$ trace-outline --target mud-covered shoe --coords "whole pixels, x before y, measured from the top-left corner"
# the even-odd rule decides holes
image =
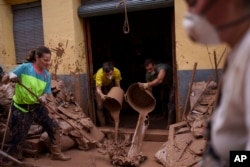
[[[51,155],[51,159],[54,160],[67,161],[71,159],[71,157],[66,155],[62,153],[58,154],[53,154]]]

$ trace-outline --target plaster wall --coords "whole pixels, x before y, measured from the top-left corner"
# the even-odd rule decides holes
[[[78,7],[82,4],[80,0],[69,1],[67,0],[61,1],[63,0],[42,0],[43,12],[44,37],[45,45],[51,48],[52,52],[53,52],[52,56],[52,60],[51,73],[59,75],[79,74],[86,73],[86,57],[84,49],[85,42],[84,41],[83,26],[82,19],[78,18],[77,11]]]
[[[86,113],[88,109],[87,99],[88,97],[87,86],[88,88],[87,81],[86,72],[87,68],[86,59],[85,47],[84,32],[83,23],[82,19],[78,17],[77,9],[81,4],[81,0],[52,0],[42,0],[42,6],[44,33],[44,37],[45,45],[49,47],[52,51],[52,58],[50,72],[55,76],[65,81],[66,87],[71,88],[71,90],[74,94],[77,101]]]
[[[15,52],[14,46],[13,27],[13,16],[12,12],[11,5],[7,4],[4,0],[0,0],[0,64],[7,64],[12,65],[16,63]]]
[[[219,60],[221,56],[225,51],[227,52],[229,49],[226,44],[210,46],[206,46],[192,42],[187,35],[184,29],[183,28],[182,22],[186,11],[187,11],[187,7],[184,1],[179,0],[175,0],[175,27],[176,35],[175,33],[176,39],[175,38],[176,46],[176,57],[178,70],[189,70],[193,69],[193,66],[196,61],[198,64],[197,69],[213,69],[214,67],[214,56],[213,52],[215,51],[217,56],[218,61]],[[222,68],[225,56],[224,55],[221,62],[218,67]]]

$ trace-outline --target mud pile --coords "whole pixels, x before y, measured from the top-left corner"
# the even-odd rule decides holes
[[[118,136],[116,136],[115,142],[111,140],[105,140],[103,145],[98,151],[102,153],[108,155],[110,159],[112,165],[117,166],[135,167],[139,167],[141,163],[145,161],[148,157],[143,154],[143,142],[144,136],[149,125],[148,114],[150,112],[154,109],[156,102],[150,91],[145,90],[141,89],[138,83],[135,83],[130,85],[125,95],[124,101],[125,99],[131,107],[136,110],[139,114],[137,125],[131,142],[131,135],[125,135],[119,134],[119,140],[117,140]],[[121,91],[115,91],[113,93],[111,89],[111,93],[107,93],[112,97],[112,94],[116,94],[121,94],[120,98],[117,98],[120,103],[117,103],[113,102],[115,98],[110,98],[109,103],[111,105],[105,105],[111,112],[120,109],[123,98],[123,92],[119,93]],[[113,97],[118,97],[116,96],[113,95]],[[128,150],[128,145],[130,147]],[[118,135],[117,133],[114,135]],[[109,106],[112,105],[112,107]]]

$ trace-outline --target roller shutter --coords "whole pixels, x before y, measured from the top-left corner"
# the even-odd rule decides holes
[[[32,49],[36,48],[39,46],[44,45],[43,29],[42,16],[41,3],[39,2],[35,2],[37,3],[31,3],[13,6],[13,11],[14,19],[13,17],[14,24],[13,22],[14,28],[14,38],[16,54],[16,59],[17,63],[22,63],[24,60],[29,50]]]
[[[120,13],[124,12],[124,8],[123,5],[117,5],[122,1],[114,0],[83,0],[83,5],[78,9],[78,13],[80,17],[89,17],[105,15]],[[128,12],[144,10],[156,9],[161,8],[172,7],[174,3],[173,4],[173,0],[126,0],[127,10]]]

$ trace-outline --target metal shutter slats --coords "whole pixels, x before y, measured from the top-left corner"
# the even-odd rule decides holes
[[[17,5],[13,7],[14,19],[14,39],[15,43],[16,55],[17,63],[22,63],[27,55],[28,51],[42,45],[44,45],[43,30],[41,4],[36,2],[36,3],[32,4],[22,5]]]

